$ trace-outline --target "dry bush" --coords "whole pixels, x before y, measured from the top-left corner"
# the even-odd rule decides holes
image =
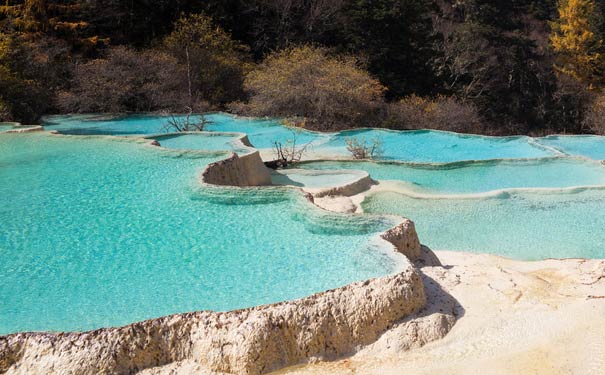
[[[605,135],[605,95],[602,94],[595,97],[591,104],[587,109],[584,116],[584,124],[587,129],[593,133],[601,135]]]
[[[165,109],[182,110],[188,103],[186,83],[182,65],[178,64],[175,58],[157,51],[146,51],[140,52],[124,47],[114,47],[109,52],[107,58],[94,60],[75,67],[71,90],[60,92],[58,99],[58,105],[63,111],[76,113],[89,112],[105,112],[150,111]]]
[[[378,137],[372,138],[369,142],[365,139],[359,139],[355,137],[345,138],[346,146],[347,150],[351,153],[354,159],[375,159],[380,158],[383,154],[383,144],[382,140]]]
[[[332,57],[323,49],[310,46],[301,46],[280,51],[271,55],[246,77],[244,87],[250,95],[250,101],[243,108],[245,113],[257,116],[290,117],[306,118],[306,124],[315,129],[322,130],[331,130],[372,125],[373,121],[381,110],[383,96],[385,88],[365,71],[359,68],[354,59],[345,57]]]
[[[291,164],[295,164],[301,161],[311,144],[311,142],[302,145],[297,138],[301,134],[302,128],[286,122],[286,125],[291,132],[291,137],[283,143],[279,141],[274,141],[273,149],[276,157],[273,161],[266,163],[267,166],[273,169],[284,168]]]
[[[439,96],[434,99],[429,99],[412,95],[394,103],[387,104],[387,118],[384,125],[385,127],[395,129],[433,129],[451,131],[465,133],[484,133],[485,129],[479,116],[476,110],[472,105],[463,103],[452,97]]]

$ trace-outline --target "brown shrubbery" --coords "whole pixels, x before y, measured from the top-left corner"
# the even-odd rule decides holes
[[[584,124],[586,128],[590,131],[600,135],[605,135],[605,95],[601,94],[601,95],[596,96],[591,104],[587,109],[584,118]]]
[[[110,50],[106,58],[93,60],[75,68],[71,90],[61,92],[58,98],[58,104],[63,111],[84,113],[91,112],[151,111],[170,108],[176,110],[181,110],[187,101],[185,97],[187,91],[184,79],[185,74],[175,58],[163,53],[155,51],[146,51],[140,52],[124,47],[115,47]]]
[[[387,111],[386,120],[383,126],[394,129],[433,129],[444,130],[467,133],[483,133],[485,131],[480,118],[475,108],[471,105],[462,103],[454,98],[450,97],[439,96],[433,99],[424,98],[412,95],[397,102],[387,104]]]
[[[271,55],[246,77],[244,86],[250,96],[249,103],[238,103],[231,106],[232,110],[249,115],[296,118],[297,124],[319,130],[329,131],[360,127],[384,127],[396,129],[414,129],[427,128],[479,133],[484,131],[478,113],[472,105],[462,103],[453,98],[440,96],[434,99],[428,99],[410,95],[399,102],[385,103],[383,96],[385,89],[378,81],[360,67],[352,58],[331,56],[325,49],[308,46],[285,49]]]
[[[212,19],[199,13],[180,19],[175,23],[173,32],[163,39],[162,50],[145,50],[139,51],[126,47],[114,47],[109,49],[104,57],[89,61],[74,68],[70,86],[59,93],[57,103],[61,111],[78,113],[89,112],[143,112],[161,110],[181,112],[190,108],[197,113],[230,101],[243,99],[243,78],[250,64],[246,48],[231,39],[230,35],[212,23]]]
[[[347,151],[350,152],[354,159],[375,159],[380,158],[383,154],[383,143],[381,138],[377,137],[373,138],[370,140],[364,139],[360,139],[356,137],[352,137],[345,139]]]
[[[174,23],[174,30],[164,39],[163,44],[167,51],[179,61],[185,68],[184,76],[187,80],[188,86],[187,90],[192,98],[201,98],[213,104],[223,104],[244,98],[243,84],[244,76],[251,66],[248,48],[232,39],[230,35],[222,29],[214,24],[211,18],[203,14],[195,14],[181,18]]]
[[[303,117],[307,125],[317,130],[334,130],[353,127],[377,126],[376,120],[381,112],[383,94],[385,89],[380,83],[366,72],[358,67],[354,59],[346,57],[331,57],[326,50],[310,46],[302,46],[286,49],[272,54],[247,75],[244,86],[250,96],[249,103],[238,106],[239,110],[251,115],[282,117]]]

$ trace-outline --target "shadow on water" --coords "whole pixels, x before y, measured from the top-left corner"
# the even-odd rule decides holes
[[[273,184],[278,185],[289,185],[298,187],[302,187],[306,186],[303,183],[293,180],[289,177],[286,175],[281,174],[277,173],[273,173],[271,176]]]

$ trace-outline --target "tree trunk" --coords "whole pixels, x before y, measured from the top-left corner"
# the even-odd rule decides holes
[[[190,58],[189,53],[188,46],[186,46],[185,49],[187,65],[187,70],[188,86],[189,106],[191,107],[193,103],[192,102],[192,88],[191,75]]]

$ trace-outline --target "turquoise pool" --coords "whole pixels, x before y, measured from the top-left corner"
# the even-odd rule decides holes
[[[492,197],[459,199],[419,199],[393,192],[382,192],[368,196],[363,204],[364,211],[404,215],[415,221],[420,241],[435,250],[453,250],[479,252],[486,252],[520,259],[568,258],[572,257],[605,258],[605,189],[581,189],[580,190],[555,193],[518,192],[502,193]]]
[[[325,170],[307,170],[291,169],[272,171],[271,176],[273,185],[286,185],[310,188],[322,188],[346,185],[358,180],[364,176],[359,173],[350,172],[346,170],[336,170],[336,168]]]
[[[157,134],[163,132],[163,128],[169,118],[156,115],[135,115],[120,117],[110,117],[99,115],[80,115],[76,116],[50,116],[45,119],[44,125],[47,130],[55,130],[65,134],[110,135],[128,136]],[[275,141],[284,143],[288,140],[296,139],[299,144],[320,143],[328,140],[330,135],[300,130],[296,131],[282,125],[280,121],[274,120],[252,119],[237,117],[221,113],[213,113],[205,116],[209,122],[204,130],[220,132],[238,132],[247,134],[250,141],[256,148],[272,148]]]
[[[55,136],[44,134],[0,135],[0,223],[0,334],[28,330],[84,330],[107,326],[114,326],[173,313],[204,309],[228,310],[300,297],[355,281],[388,274],[397,270],[397,259],[386,249],[377,249],[376,235],[395,224],[392,218],[350,216],[330,214],[314,208],[295,190],[280,188],[253,189],[249,191],[201,188],[197,180],[200,171],[208,164],[226,156],[160,149],[126,138]]]
[[[3,132],[10,130],[14,128],[14,126],[13,124],[5,123],[0,123],[0,133]]]
[[[423,130],[415,131],[394,131],[375,129],[360,129],[341,132],[332,137],[330,141],[321,146],[340,155],[347,155],[346,146],[346,139],[352,137],[369,142],[376,138],[381,140],[384,160],[395,160],[428,163],[444,163],[467,160],[511,159],[518,158],[538,158],[556,155],[555,151],[537,144],[527,137],[489,137],[473,135],[465,135],[447,132]]]
[[[557,149],[567,154],[581,156],[598,160],[605,160],[605,137],[601,136],[549,136],[539,139],[540,143]]]
[[[571,158],[546,158],[542,159],[489,161],[473,163],[459,163],[444,165],[438,165],[352,161],[327,161],[304,163],[297,168],[326,170],[335,169],[344,169],[363,170],[369,173],[372,178],[378,180],[395,180],[409,183],[409,188],[419,193],[432,194],[464,194],[479,193],[512,188],[563,188],[579,186],[605,185],[605,165],[598,162]]]
[[[316,209],[295,190],[281,187],[240,189],[202,187],[198,180],[202,168],[238,149],[231,135],[203,135],[157,136],[167,118],[149,115],[112,118],[95,115],[48,117],[45,128],[72,135],[26,134],[0,134],[0,334],[26,330],[85,330],[105,326],[114,326],[173,313],[202,309],[227,310],[290,299],[396,271],[400,261],[376,237],[397,222],[390,214],[403,215],[415,221],[421,241],[434,249],[488,252],[521,259],[539,259],[551,257],[605,258],[605,166],[598,161],[605,155],[603,137],[485,137],[434,131],[397,132],[380,130],[363,130],[326,134],[304,131],[295,133],[300,144],[311,142],[313,152],[339,158],[346,157],[345,138],[382,138],[385,152],[382,162],[325,161],[300,164],[299,168],[322,171],[274,175],[275,182],[315,188],[348,182],[360,175],[348,170],[366,170],[375,181],[395,180],[392,191],[378,190],[367,197],[362,208],[373,215],[337,215]],[[217,113],[208,115],[208,132],[244,132],[255,147],[265,149],[294,137],[292,131],[274,120],[240,118]],[[157,138],[164,148],[153,147],[136,135]]]
[[[464,135],[439,131],[393,131],[374,129],[351,130],[338,133],[320,133],[303,130],[297,131],[283,125],[278,120],[242,118],[222,113],[213,113],[205,116],[209,123],[205,129],[209,131],[224,132],[238,132],[247,134],[250,141],[257,149],[271,149],[276,141],[283,144],[294,138],[299,145],[310,144],[309,150],[315,154],[345,157],[350,155],[346,148],[346,139],[352,137],[362,140],[381,139],[384,152],[382,158],[386,160],[392,160],[427,163],[446,163],[464,160],[481,160],[527,158],[538,158],[560,155],[559,151],[528,137],[488,137],[473,135]],[[168,118],[155,115],[139,115],[111,118],[99,115],[81,115],[77,116],[53,116],[46,118],[44,124],[47,130],[55,130],[67,134],[118,135],[125,136],[157,134],[161,132]]]
[[[229,150],[241,153],[246,153],[250,151],[239,141],[240,137],[239,135],[235,134],[230,135],[224,134],[219,135],[214,133],[200,132],[199,133],[179,134],[174,134],[158,136],[154,136],[149,138],[158,141],[162,147],[180,150],[193,150],[216,151],[224,151]]]

